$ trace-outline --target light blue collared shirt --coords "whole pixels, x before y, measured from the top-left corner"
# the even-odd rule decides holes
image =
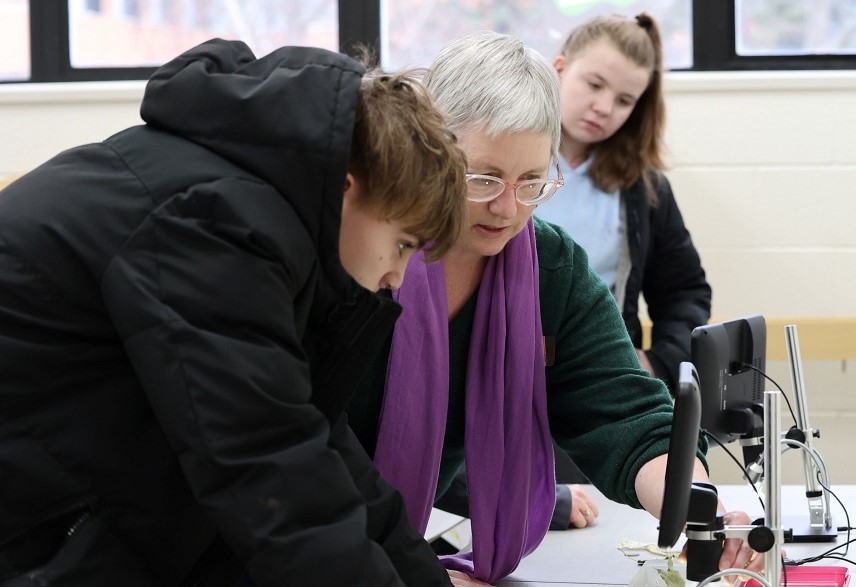
[[[536,208],[535,215],[542,219],[560,226],[566,230],[574,240],[584,248],[589,256],[590,265],[609,287],[615,293],[618,265],[626,234],[626,223],[625,214],[618,191],[607,193],[594,186],[587,173],[591,160],[587,160],[573,170],[563,157],[559,157],[561,168],[565,183],[550,200]]]

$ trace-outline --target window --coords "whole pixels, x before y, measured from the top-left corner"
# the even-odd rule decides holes
[[[31,74],[30,49],[30,40],[29,36],[30,24],[29,4],[28,0],[0,0],[0,80],[19,81],[29,79]]]
[[[765,35],[788,36],[784,31],[796,24],[793,16],[782,17],[783,12],[789,15],[801,5],[805,6],[808,15],[823,14],[826,7],[836,4],[842,7],[852,5],[852,0],[693,0],[693,21],[694,53],[693,70],[719,70],[856,69],[856,60],[845,51],[835,51],[822,55],[814,54],[807,51],[777,51],[769,47],[762,50],[750,51],[746,49],[747,40],[752,34],[751,29],[766,31]],[[856,27],[856,13],[847,9],[846,20],[841,23],[844,28]],[[798,27],[806,27],[808,23],[799,23]],[[764,15],[754,16],[751,25],[749,15]]]
[[[555,55],[570,30],[578,24],[596,15],[609,14],[621,14],[633,16],[643,11],[649,12],[657,18],[663,38],[665,67],[669,69],[684,69],[692,67],[691,0],[472,0],[456,2],[445,2],[433,0],[383,0],[381,12],[382,59],[385,66],[392,68],[407,66],[426,66],[444,45],[451,40],[472,32],[487,29],[514,35],[550,59]]]
[[[200,23],[198,16],[197,0],[182,0],[183,18],[183,22],[186,27],[191,28],[196,27]]]
[[[672,70],[856,69],[856,2],[852,0],[109,0],[0,0],[0,82],[147,79],[156,67],[194,45],[213,36],[242,39],[260,56],[284,44],[312,45],[351,52],[357,44],[378,48],[383,64],[389,68],[427,65],[446,41],[484,27],[518,36],[550,59],[569,30],[582,20],[601,12],[634,15],[643,10],[651,12],[662,26],[665,65]]]
[[[126,18],[134,19],[138,17],[140,12],[138,0],[119,0],[118,5],[119,13]]]
[[[170,4],[165,0],[150,0],[148,18],[153,25],[161,25],[173,18],[174,18],[171,11]]]
[[[339,48],[336,0],[185,0],[181,4],[183,10],[170,10],[164,0],[120,0],[113,3],[116,10],[95,13],[76,9],[80,3],[76,0],[69,0],[69,50],[71,67],[79,69],[110,68],[152,68],[160,65],[199,43],[214,37],[243,40],[260,56],[280,46],[288,44],[313,45],[335,50]]]
[[[856,55],[856,4],[851,0],[738,0],[736,7],[736,53],[741,56],[847,55]]]

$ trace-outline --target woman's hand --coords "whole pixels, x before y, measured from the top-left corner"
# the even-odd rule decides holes
[[[722,555],[719,562],[720,570],[731,568],[744,568],[757,573],[762,573],[764,569],[765,557],[751,548],[747,542],[739,538],[729,538],[725,540]],[[724,513],[723,520],[726,526],[733,525],[751,525],[752,521],[747,513],[738,511]],[[733,584],[740,576],[724,577],[726,584]],[[748,579],[748,576],[743,576],[742,579]],[[781,556],[785,556],[784,549]]]
[[[453,585],[456,587],[493,587],[489,584],[469,576],[463,572],[450,570],[448,572]]]
[[[719,570],[732,569],[745,569],[763,574],[765,558],[762,554],[755,551],[741,538],[728,538],[724,541],[723,550],[718,564]],[[747,513],[739,511],[734,511],[723,514],[723,521],[726,526],[740,526],[751,525],[752,521]],[[745,581],[749,579],[749,575],[730,575],[722,578],[725,584],[732,585],[739,581]],[[685,544],[679,558],[682,562],[686,563],[686,546]],[[785,556],[784,549],[781,556]]]
[[[569,524],[570,527],[583,528],[593,524],[599,514],[597,506],[594,500],[585,490],[582,485],[574,484],[568,486],[571,493],[571,510]]]

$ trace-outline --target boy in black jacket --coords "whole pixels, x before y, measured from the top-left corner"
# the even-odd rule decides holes
[[[290,47],[257,60],[243,43],[215,40],[196,47],[159,69],[148,84],[140,113],[147,124],[123,131],[103,142],[65,151],[3,190],[0,201],[0,585],[229,585],[243,566],[257,585],[449,585],[449,578],[421,537],[407,524],[400,497],[378,475],[340,416],[356,379],[397,318],[400,308],[372,292],[399,285],[410,253],[428,243],[432,259],[445,253],[459,233],[465,208],[465,159],[437,111],[412,76],[371,74],[349,57],[318,49]]]

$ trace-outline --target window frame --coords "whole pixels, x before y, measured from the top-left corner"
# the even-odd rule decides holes
[[[69,9],[67,1],[46,2],[42,0],[29,0],[30,22],[31,75],[29,80],[11,80],[2,83],[31,83],[126,80],[146,80],[158,69],[154,67],[109,67],[87,68],[72,67],[70,57]],[[379,48],[380,26],[380,0],[338,0],[340,50],[351,55],[360,43],[374,49]]]
[[[807,70],[835,70],[856,69],[856,55],[833,54],[750,56],[739,56],[736,51],[736,33],[735,0],[692,0],[693,62],[693,67],[683,71]],[[719,26],[708,26],[710,22],[719,23]]]
[[[736,54],[735,0],[692,0],[693,67],[677,71],[814,70],[856,69],[856,55],[740,56]],[[156,67],[128,67],[76,68],[70,64],[69,13],[67,1],[47,2],[40,0],[29,0],[30,12],[30,27],[31,75],[29,80],[9,80],[15,83],[124,80],[143,80],[149,78]],[[380,42],[381,14],[380,0],[338,0],[340,50],[351,55],[357,46],[364,45],[379,53]],[[709,27],[711,22],[720,24]]]

